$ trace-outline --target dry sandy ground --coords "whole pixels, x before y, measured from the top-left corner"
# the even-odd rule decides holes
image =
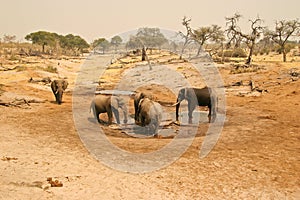
[[[17,63],[2,61],[3,66],[26,66],[25,70],[0,71],[1,94],[0,99],[9,103],[17,98],[35,99],[45,103],[31,103],[18,106],[0,106],[0,199],[185,199],[300,199],[300,123],[300,81],[288,74],[293,67],[300,73],[300,62],[290,62],[285,64],[274,61],[270,62],[262,61],[255,63],[264,68],[256,72],[235,74],[230,73],[231,67],[227,64],[218,66],[226,86],[241,81],[245,84],[252,80],[258,88],[269,91],[264,93],[256,92],[247,94],[238,86],[227,87],[227,118],[221,135],[216,146],[206,158],[200,160],[199,152],[208,124],[203,122],[198,130],[198,135],[185,153],[174,163],[162,169],[150,173],[134,174],[117,171],[106,166],[97,161],[87,150],[82,143],[74,127],[72,111],[72,91],[76,74],[83,60],[66,59],[58,60],[50,59],[22,58],[29,62]],[[155,138],[145,139],[122,137],[120,133],[103,125],[106,130],[111,130],[109,138],[113,143],[126,150],[134,152],[148,152],[160,148],[172,140]],[[36,66],[46,66],[48,65],[57,66],[60,77],[67,76],[70,83],[69,89],[65,93],[62,106],[55,104],[53,95],[48,85],[27,82],[30,77],[36,79],[48,76],[54,78],[57,74],[37,70]],[[51,187],[47,181],[49,177],[62,183],[63,187]],[[158,93],[157,98],[174,102]],[[181,68],[185,67],[186,63],[177,63]]]

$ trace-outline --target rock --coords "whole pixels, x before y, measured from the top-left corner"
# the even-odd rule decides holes
[[[46,183],[44,184],[40,187],[44,190],[48,190],[51,186],[51,184],[50,183]]]

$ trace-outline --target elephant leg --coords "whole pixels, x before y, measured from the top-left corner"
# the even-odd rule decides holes
[[[140,119],[141,119],[141,125],[144,126],[145,126],[145,117],[142,115]]]
[[[196,106],[192,103],[190,102],[188,102],[188,116],[189,118],[188,123],[191,124],[192,124],[193,112]]]
[[[211,118],[212,114],[210,113],[212,113],[212,109],[211,105],[208,106],[209,110],[208,119],[209,123],[211,123]]]
[[[100,116],[99,118],[100,112],[96,112],[95,115],[98,122],[101,123]]]
[[[180,101],[179,103],[177,99],[176,112],[176,121],[179,121],[178,117],[179,119],[179,115]]]
[[[216,114],[216,109],[217,108],[213,107],[211,109],[211,117],[212,115],[211,120],[210,122],[214,123],[215,122],[217,113]]]
[[[53,94],[55,95],[56,102],[58,103],[59,101],[58,93]]]
[[[117,123],[120,124],[119,114],[118,110],[112,107],[112,110],[116,119]]]
[[[108,124],[112,124],[112,112],[110,109],[108,112],[107,110],[108,120]]]
[[[159,125],[156,123],[154,123],[153,126],[153,134],[155,137],[158,133],[158,131]]]

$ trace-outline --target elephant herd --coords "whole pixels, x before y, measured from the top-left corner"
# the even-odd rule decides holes
[[[207,106],[209,110],[208,117],[210,122],[214,122],[216,118],[217,102],[217,96],[214,90],[208,87],[202,88],[183,88],[178,92],[177,101],[171,106],[176,106],[176,121],[179,122],[179,113],[180,103],[185,99],[188,103],[188,122],[192,124],[193,112],[197,106]],[[151,134],[156,135],[160,124],[162,119],[163,110],[161,105],[157,102],[154,101],[152,97],[142,92],[138,92],[133,96],[134,102],[134,116],[135,124],[147,128],[147,132]],[[93,112],[95,118],[101,123],[99,116],[102,113],[107,113],[108,119],[108,124],[111,124],[114,116],[117,123],[120,124],[119,110],[122,110],[124,119],[123,122],[125,125],[128,121],[127,114],[127,107],[125,101],[120,96],[96,95],[92,101],[90,108]],[[51,88],[55,97],[57,104],[61,104],[64,90],[67,88],[68,84],[67,80],[55,80],[51,82]]]
[[[193,112],[197,105],[200,106],[207,106],[209,110],[208,117],[210,122],[214,122],[216,118],[217,101],[217,97],[213,89],[207,87],[203,88],[183,88],[179,91],[176,103],[172,105],[176,107],[176,121],[179,122],[179,113],[180,103],[185,99],[188,103],[188,111],[189,123],[192,123],[192,116]],[[161,105],[155,101],[149,96],[142,92],[138,92],[133,96],[134,102],[134,116],[135,124],[147,128],[147,133],[154,135],[157,135],[158,129],[162,119],[163,110]],[[112,114],[114,114],[117,123],[120,124],[119,113],[118,109],[122,110],[124,118],[124,123],[126,124],[128,120],[127,117],[127,109],[126,105],[124,101],[120,96],[116,96],[96,95],[92,101],[91,106],[92,111],[93,109],[94,117],[98,120],[99,124],[101,121],[99,117],[99,113],[107,113],[108,117],[108,123],[111,124],[112,122]]]

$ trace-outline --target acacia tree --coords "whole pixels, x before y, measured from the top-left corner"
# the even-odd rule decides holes
[[[104,41],[103,41],[99,44],[102,49],[103,53],[104,54],[106,50],[110,47],[110,45],[109,41],[105,39]]]
[[[25,36],[25,39],[30,41],[34,44],[37,44],[42,46],[42,52],[45,53],[45,46],[55,46],[56,42],[55,42],[58,37],[59,36],[55,33],[51,33],[46,31],[37,31],[39,32],[34,32],[29,34]]]
[[[94,40],[92,44],[92,47],[96,49],[97,49],[101,48],[102,50],[103,55],[107,49],[108,49],[110,45],[109,41],[108,41],[104,38],[99,38],[95,40]]]
[[[71,50],[75,53],[79,52],[82,53],[84,49],[88,48],[89,46],[89,45],[84,39],[77,35],[69,34],[68,34],[64,36],[59,36],[60,40],[60,43],[61,47],[67,49]]]
[[[116,47],[115,48],[115,50],[116,50],[118,46],[122,43],[122,38],[119,36],[114,36],[111,40],[111,42],[110,42],[112,46]]]
[[[223,40],[224,42],[224,32],[222,31],[220,26],[216,25],[212,25],[212,26],[205,27],[201,27],[195,30],[193,30],[191,36],[194,41],[198,44],[199,44],[199,47],[197,52],[197,56],[199,55],[203,45],[210,41],[211,42],[221,43],[222,44],[218,47],[219,49],[222,45]]]
[[[160,48],[163,44],[167,42],[167,40],[163,34],[161,33],[159,28],[150,28],[146,27],[144,28],[140,28],[137,33],[136,36],[141,42],[145,47],[150,48]]]
[[[168,41],[162,33],[161,33],[159,28],[152,28],[144,27],[146,28],[142,28],[138,29],[137,33],[135,36],[131,36],[129,40],[126,45],[127,47],[134,48],[142,48],[142,61],[146,60],[147,55],[146,54],[146,49],[149,48],[159,48],[165,43]]]
[[[274,31],[268,30],[265,32],[265,36],[270,38],[276,43],[280,46],[280,49],[283,55],[283,62],[286,62],[286,53],[287,55],[286,48],[286,44],[288,40],[291,36],[296,36],[300,34],[300,23],[298,19],[297,20],[293,20],[287,21],[283,20],[276,22],[275,29]]]
[[[252,57],[255,45],[257,41],[260,37],[263,32],[264,28],[261,24],[264,21],[258,17],[254,20],[249,20],[251,24],[251,33],[247,34],[243,33],[240,28],[237,24],[242,15],[236,13],[233,17],[226,17],[226,24],[227,28],[226,30],[228,39],[229,39],[228,45],[229,47],[231,43],[237,42],[244,41],[249,49],[249,53],[246,62],[246,64],[251,64],[252,60]]]
[[[95,48],[98,46],[100,46],[98,45],[106,39],[104,38],[97,38],[99,39],[95,39],[91,44],[92,47]]]
[[[143,45],[141,41],[135,36],[131,35],[128,42],[126,44],[126,48],[132,49],[143,48]]]

